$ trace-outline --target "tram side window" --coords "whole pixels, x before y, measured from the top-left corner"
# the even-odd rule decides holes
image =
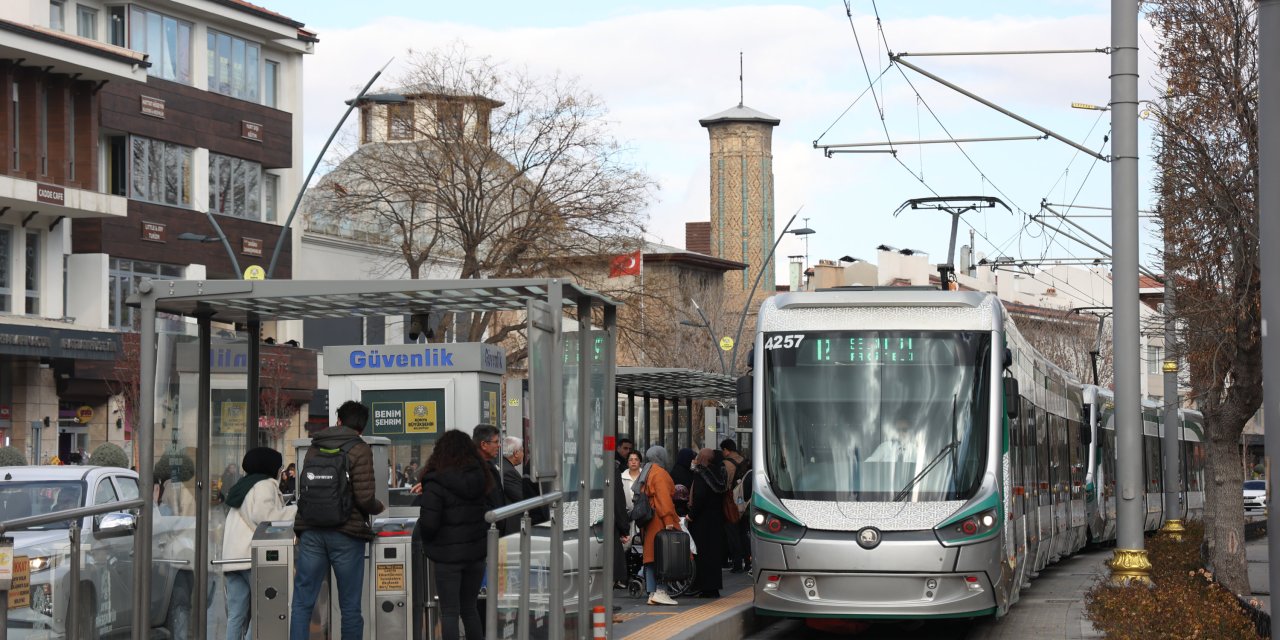
[[[1051,417],[1055,438],[1055,473],[1054,482],[1059,490],[1067,490],[1070,486],[1070,462],[1067,429],[1064,418],[1055,415]]]
[[[1106,495],[1114,495],[1116,482],[1116,452],[1115,431],[1107,429],[1101,431],[1103,451],[1101,452],[1101,456],[1106,487],[1107,487]]]
[[[1156,492],[1161,491],[1161,466],[1159,440],[1153,436],[1144,436],[1143,441],[1144,445],[1147,492]]]
[[[1023,439],[1021,435],[1022,429],[1020,414],[1016,406],[1018,399],[1014,398],[1009,401],[1015,404],[1014,410],[1015,416],[1009,419],[1008,427],[1011,473],[1010,482],[1012,486],[1005,488],[1012,494],[1013,488],[1022,486],[1023,471],[1021,467],[1022,456],[1021,445]]]
[[[1038,479],[1043,495],[1047,495],[1052,489],[1053,476],[1052,471],[1052,435],[1049,431],[1049,423],[1047,414],[1041,409],[1037,408],[1036,417],[1036,441],[1037,455],[1040,459],[1038,466]]]
[[[1194,443],[1188,442],[1183,445],[1188,448],[1187,479],[1188,491],[1204,491],[1204,474],[1205,464],[1204,447],[1203,443]]]
[[[1084,480],[1084,467],[1087,460],[1080,437],[1081,427],[1079,422],[1068,419],[1066,423],[1066,430],[1070,445],[1070,487],[1083,486]]]

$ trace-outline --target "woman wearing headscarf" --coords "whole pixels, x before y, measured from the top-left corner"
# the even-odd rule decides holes
[[[722,565],[725,559],[724,520],[723,508],[724,496],[728,485],[721,451],[705,448],[698,453],[693,466],[694,481],[690,491],[688,524],[690,533],[698,550],[695,560],[695,578],[692,587],[695,597],[719,597],[719,591],[722,587]]]
[[[655,444],[646,451],[645,457],[651,464],[645,483],[645,491],[654,514],[653,518],[645,525],[643,551],[644,572],[649,605],[674,605],[679,604],[670,597],[665,584],[658,585],[656,577],[654,544],[656,536],[662,530],[679,530],[679,517],[676,512],[673,500],[675,487],[667,467],[669,463],[668,453],[664,447]]]
[[[685,447],[678,451],[675,464],[671,471],[671,475],[676,488],[675,506],[678,514],[682,517],[688,515],[688,490],[693,484],[694,477],[692,466],[697,453],[691,448]]]
[[[280,453],[268,447],[259,447],[247,451],[241,464],[246,475],[224,490],[226,494],[225,502],[229,509],[223,531],[222,559],[250,558],[251,541],[258,524],[265,521],[293,520],[296,506],[285,506],[279,488],[278,479],[283,459]],[[240,640],[247,638],[251,614],[251,563],[247,562],[224,565],[227,617],[227,640]]]
[[[490,508],[487,497],[494,484],[494,475],[488,471],[489,464],[484,460],[470,437],[462,431],[450,429],[438,440],[424,468],[418,525],[427,557],[434,562],[434,577],[440,605],[442,638],[459,638],[459,617],[467,640],[480,640],[483,636],[477,604],[487,550],[485,512]]]

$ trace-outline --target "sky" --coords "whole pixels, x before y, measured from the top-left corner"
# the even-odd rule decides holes
[[[785,279],[787,256],[807,253],[810,262],[849,256],[874,261],[878,244],[927,252],[934,263],[946,260],[951,216],[935,210],[894,211],[907,199],[932,196],[996,196],[1011,207],[964,213],[956,246],[972,243],[979,254],[1020,259],[1096,259],[1100,252],[1067,239],[1061,231],[1083,236],[1059,220],[1051,230],[1029,220],[1047,203],[1106,208],[1110,198],[1110,165],[1053,139],[898,146],[898,153],[825,155],[813,145],[1039,135],[1036,131],[905,67],[890,64],[887,52],[926,52],[1097,49],[1109,46],[1109,2],[1097,0],[991,1],[981,2],[850,0],[851,18],[842,2],[769,3],[738,0],[646,0],[642,2],[446,2],[273,0],[262,4],[301,22],[320,36],[314,52],[304,63],[304,146],[308,167],[350,99],[386,61],[394,59],[375,87],[393,87],[412,50],[448,48],[460,42],[473,52],[540,75],[567,74],[606,102],[611,132],[660,186],[645,211],[650,240],[683,247],[685,222],[710,220],[709,144],[699,119],[737,105],[741,90],[745,105],[781,119],[773,138],[776,230],[798,211],[794,226],[814,229],[807,242],[787,235],[775,255],[779,277]],[[909,57],[905,60],[1104,155],[1109,154],[1110,112],[1071,109],[1071,102],[1108,104],[1110,56],[1092,52],[1072,54]],[[1140,19],[1140,99],[1156,96],[1154,34]],[[1151,122],[1139,121],[1140,208],[1151,208]],[[1057,207],[1074,221],[1109,243],[1111,223],[1104,210]],[[1143,219],[1141,263],[1159,271],[1152,244],[1156,229]],[[745,73],[739,83],[739,52]]]

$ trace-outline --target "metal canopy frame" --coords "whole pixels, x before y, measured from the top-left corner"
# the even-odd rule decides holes
[[[617,367],[616,385],[619,392],[636,393],[648,393],[663,397],[720,400],[728,400],[736,397],[736,384],[734,378],[727,375],[690,369],[675,368]]]
[[[154,500],[152,490],[155,459],[157,356],[156,313],[193,317],[197,320],[199,360],[195,500],[197,504],[193,603],[206,603],[209,571],[210,453],[210,372],[211,322],[247,323],[250,327],[246,388],[257,387],[258,357],[257,329],[262,321],[408,315],[439,311],[470,312],[526,310],[529,329],[551,339],[539,342],[544,353],[535,354],[531,343],[529,358],[540,357],[540,373],[530,372],[531,421],[534,428],[546,434],[554,450],[561,450],[565,403],[576,402],[579,411],[578,442],[591,442],[591,422],[585,418],[590,402],[590,385],[578,384],[578,398],[564,398],[565,309],[576,310],[579,350],[586,354],[593,338],[591,320],[598,308],[603,315],[606,397],[615,397],[616,301],[561,278],[531,279],[415,280],[374,281],[273,280],[143,281],[127,304],[141,309],[139,361],[140,403],[134,435],[140,485],[145,503],[140,513],[134,543],[132,639],[143,640],[149,633]],[[554,526],[560,510],[556,509],[551,533],[550,574],[563,576],[563,526]],[[550,626],[564,629],[564,590],[551,588]],[[614,529],[612,474],[604,474],[604,531]],[[604,402],[603,427],[604,442],[612,442],[616,429],[616,402]],[[591,633],[589,597],[578,597],[579,635],[587,639]],[[589,527],[579,526],[578,569],[590,566],[588,543]],[[562,491],[563,457],[551,456],[555,461],[550,490]],[[589,490],[578,499],[578,523],[590,523]],[[248,393],[247,427],[257,427],[257,393]],[[590,594],[590,570],[576,572],[577,594]],[[580,474],[591,467],[592,450],[579,446],[577,463]],[[207,607],[193,606],[195,629],[207,630]],[[603,544],[603,570],[611,571],[614,547]],[[603,589],[606,612],[612,608],[612,588]],[[579,364],[579,380],[587,380],[586,359]],[[246,447],[257,430],[246,428]],[[605,618],[612,634],[612,615]]]

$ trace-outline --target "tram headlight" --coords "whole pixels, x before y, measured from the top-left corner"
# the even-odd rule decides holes
[[[993,508],[958,520],[952,520],[934,529],[940,542],[945,546],[953,546],[977,542],[988,539],[998,530],[999,520],[997,509]]]
[[[759,508],[753,508],[751,523],[754,534],[759,540],[784,544],[796,544],[804,535],[807,528],[787,518],[782,517]]]

